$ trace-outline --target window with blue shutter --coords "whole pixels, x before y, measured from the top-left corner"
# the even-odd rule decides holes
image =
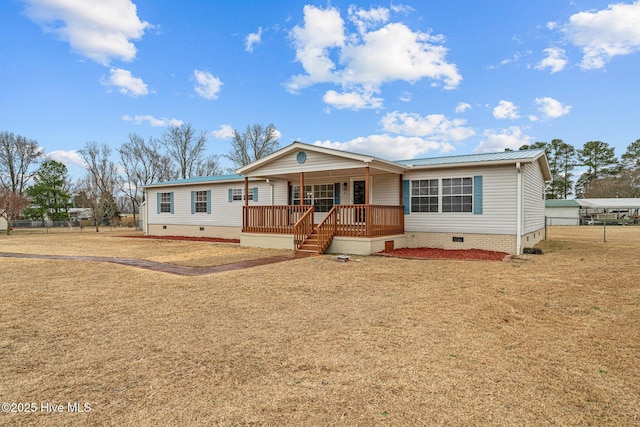
[[[474,186],[473,195],[473,214],[483,214],[483,176],[473,176],[473,188]]]
[[[410,185],[410,181],[408,180],[403,180],[402,183],[402,198],[404,209],[404,213],[405,215],[409,215],[411,210],[411,202]]]
[[[173,192],[158,192],[157,195],[157,214],[166,213],[173,213]]]

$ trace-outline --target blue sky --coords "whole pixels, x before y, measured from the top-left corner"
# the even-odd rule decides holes
[[[514,0],[378,3],[351,1],[312,2],[276,1],[56,0],[10,0],[0,3],[0,129],[36,139],[52,158],[65,162],[73,173],[82,169],[77,150],[90,140],[117,148],[134,132],[144,137],[160,137],[168,125],[186,123],[208,134],[208,154],[224,154],[229,151],[231,130],[254,124],[274,124],[280,133],[280,146],[299,141],[395,159],[500,151],[530,143],[558,138],[579,148],[590,139],[610,143],[619,157],[640,135],[638,111],[640,48],[640,2],[540,0],[534,3]]]

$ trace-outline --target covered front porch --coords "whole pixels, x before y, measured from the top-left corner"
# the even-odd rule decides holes
[[[275,235],[282,241],[290,240],[293,249],[300,253],[324,253],[335,238],[355,242],[359,239],[377,240],[385,236],[404,235],[404,215],[402,170],[398,165],[373,158],[304,144],[294,144],[286,149],[240,170],[245,176],[245,194],[249,194],[249,178],[263,178],[270,183],[272,190],[269,204],[249,205],[248,198],[244,198],[242,233],[258,240],[269,241],[259,235]]]

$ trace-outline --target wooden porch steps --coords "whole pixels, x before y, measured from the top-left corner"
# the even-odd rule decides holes
[[[299,249],[296,250],[296,257],[304,257],[318,255],[321,253],[318,250],[319,239],[316,227],[315,227],[309,236],[308,236],[302,244]]]

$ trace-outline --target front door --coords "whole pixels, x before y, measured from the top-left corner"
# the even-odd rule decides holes
[[[353,205],[364,205],[366,202],[366,188],[365,181],[364,180],[360,181],[353,181]],[[361,207],[362,208],[356,208],[355,213],[355,219],[354,217],[356,223],[363,223],[366,217],[365,208]]]
[[[362,181],[354,181],[353,184],[353,204],[365,204],[366,202],[365,189],[365,182],[364,180]]]

